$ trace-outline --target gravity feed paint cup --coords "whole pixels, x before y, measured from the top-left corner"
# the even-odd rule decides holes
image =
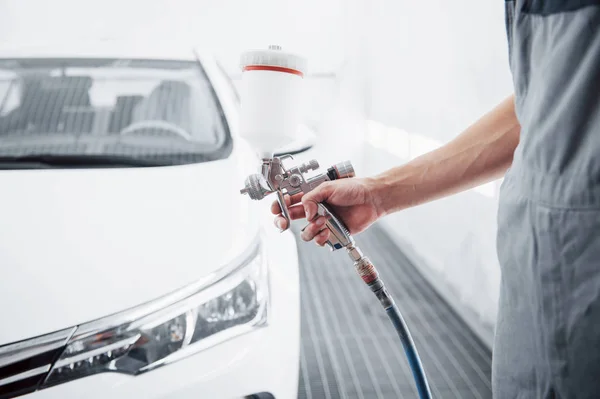
[[[242,78],[241,91],[240,135],[250,143],[261,158],[271,158],[276,150],[296,139],[302,101],[302,85],[307,66],[306,59],[298,55],[282,51],[281,47],[272,45],[267,50],[254,50],[243,53],[241,57]]]

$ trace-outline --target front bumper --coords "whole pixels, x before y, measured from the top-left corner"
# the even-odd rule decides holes
[[[205,350],[189,357],[157,369],[134,377],[116,373],[106,373],[95,375],[34,392],[22,397],[35,399],[106,398],[118,399],[125,398],[147,398],[152,399],[175,398],[181,399],[194,398],[239,398],[263,392],[271,393],[277,399],[296,398],[298,384],[300,328],[299,285],[297,251],[292,233],[278,234],[275,229],[269,229],[266,237],[271,299],[271,304],[268,325]]]

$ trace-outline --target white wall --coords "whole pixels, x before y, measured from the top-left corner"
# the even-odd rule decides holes
[[[70,0],[3,0],[0,4],[0,43],[15,42],[39,42],[58,43],[62,41],[133,38],[145,41],[167,39],[199,44],[218,55],[228,68],[236,69],[241,51],[255,47],[263,47],[275,41],[285,47],[305,54],[310,57],[313,70],[330,70],[342,63],[344,49],[343,44],[341,0],[320,1],[316,0],[304,0],[300,8],[297,2],[276,0],[110,0],[92,1]]]
[[[368,18],[370,27],[369,46],[369,94],[368,107],[369,129],[366,159],[369,173],[376,173],[409,160],[450,140],[480,116],[511,93],[511,80],[508,65],[502,1],[458,0],[450,2],[444,0],[416,1],[374,0]],[[456,302],[490,335],[495,318],[500,274],[495,251],[495,240],[498,181],[481,188],[394,215],[381,222],[410,253],[417,264]]]

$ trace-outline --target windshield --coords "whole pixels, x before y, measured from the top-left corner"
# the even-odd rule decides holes
[[[40,155],[127,157],[158,161],[165,164],[176,164],[198,162],[224,157],[229,143],[227,125],[212,87],[198,62],[183,61],[106,59],[0,59],[0,157]]]

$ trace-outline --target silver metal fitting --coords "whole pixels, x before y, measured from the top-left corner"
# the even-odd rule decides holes
[[[355,176],[355,172],[353,167],[351,163],[349,161],[345,161],[336,164],[333,166],[336,172],[337,176],[338,179],[345,178],[350,178]]]
[[[240,191],[241,194],[248,194],[252,200],[260,200],[262,199],[272,192],[269,188],[266,179],[260,174],[254,174],[247,177],[245,183],[245,188]]]
[[[305,173],[309,171],[310,170],[317,170],[319,167],[319,163],[315,159],[311,160],[307,163],[303,164],[299,167],[299,170],[303,173]]]
[[[346,249],[351,259],[355,262],[356,262],[363,258],[363,254],[361,250],[357,247],[353,246],[347,246]]]

